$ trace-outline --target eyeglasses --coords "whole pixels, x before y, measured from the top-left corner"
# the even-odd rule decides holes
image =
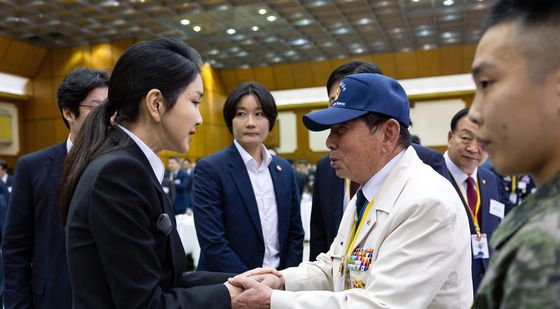
[[[80,104],[79,106],[87,108],[91,110],[99,106],[100,105],[94,105]]]

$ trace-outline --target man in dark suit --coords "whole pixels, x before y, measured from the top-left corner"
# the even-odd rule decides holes
[[[83,121],[91,110],[103,102],[107,96],[108,76],[103,72],[86,69],[77,69],[66,76],[57,90],[58,106],[66,126],[71,130],[68,139],[61,143],[24,156],[17,161],[12,194],[9,206],[2,248],[5,284],[4,303],[5,308],[72,308],[72,295],[66,256],[64,231],[61,224],[59,210],[56,203],[58,187],[63,166],[63,162],[80,128]]]
[[[5,197],[7,202],[9,203],[9,201],[13,184],[13,176],[8,174],[8,166],[6,161],[4,160],[0,160],[0,180],[4,185],[6,193]]]
[[[473,288],[475,294],[488,266],[489,259],[491,252],[488,245],[493,233],[505,215],[509,210],[505,205],[500,182],[495,174],[479,165],[487,159],[488,155],[479,145],[475,136],[477,129],[475,125],[467,116],[469,108],[464,108],[453,117],[451,123],[451,130],[448,134],[448,149],[444,155],[445,160],[451,176],[451,182],[462,200],[469,219],[472,244],[472,272]]]
[[[342,179],[337,177],[334,170],[330,166],[330,159],[328,155],[319,160],[317,164],[316,175],[314,184],[311,219],[310,226],[311,233],[310,244],[310,260],[313,261],[319,253],[327,252],[332,242],[336,236],[341,219],[346,206],[355,193],[359,186],[351,181]],[[381,69],[374,64],[359,61],[351,61],[340,66],[333,71],[329,77],[326,86],[329,97],[329,106],[333,103],[336,97],[339,83],[345,76],[360,73],[373,73],[382,74]],[[429,165],[440,174],[446,178],[450,178],[442,155],[434,150],[416,144],[412,144],[419,157],[425,164]]]
[[[170,190],[172,190],[173,202],[173,207],[175,215],[182,214],[190,207],[190,195],[188,191],[191,185],[191,176],[181,169],[180,163],[178,157],[173,156],[168,159],[168,164],[169,172],[166,176],[169,182],[173,186],[170,186]]]
[[[273,267],[281,269],[298,265],[302,260],[304,235],[301,221],[299,196],[292,167],[285,159],[270,155],[263,143],[274,125],[277,114],[275,102],[269,91],[258,83],[243,83],[229,95],[224,105],[224,116],[226,124],[235,138],[232,145],[199,161],[194,171],[192,204],[196,229],[201,249],[198,270],[218,271],[239,273],[258,267]]]

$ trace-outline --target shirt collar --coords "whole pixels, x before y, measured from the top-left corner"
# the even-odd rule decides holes
[[[73,146],[74,145],[70,138],[70,135],[67,139],[66,143],[66,147],[67,153],[68,154]]]
[[[460,184],[464,183],[469,176],[471,176],[474,180],[476,185],[477,181],[477,172],[478,168],[476,167],[474,171],[471,175],[469,175],[463,172],[450,158],[448,154],[448,150],[443,154],[445,161],[446,165],[452,176],[455,180],[456,181]]]
[[[234,139],[234,144],[240,154],[245,165],[254,169],[255,170],[257,170],[256,164],[256,160],[238,143],[238,141]],[[259,170],[263,168],[268,168],[268,167],[272,160],[272,156],[270,154],[267,150],[265,146],[261,144],[261,152],[263,159],[263,163],[262,161],[261,167],[258,168]]]
[[[116,125],[125,132],[140,148],[148,160],[155,175],[160,184],[162,183],[164,176],[165,171],[164,166],[161,160],[140,138],[124,127],[119,124]]]
[[[384,166],[374,175],[362,186],[362,192],[367,200],[370,201],[375,197],[380,190],[385,180],[400,160],[404,155],[406,150],[407,149],[403,150],[392,159]]]

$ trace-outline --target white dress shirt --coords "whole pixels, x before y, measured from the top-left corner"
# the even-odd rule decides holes
[[[446,163],[446,165],[452,176],[457,183],[462,193],[464,201],[467,201],[467,185],[466,181],[469,176],[473,178],[475,186],[477,186],[478,179],[477,178],[477,172],[478,168],[475,168],[474,172],[470,175],[465,173],[456,165],[452,161],[449,156],[447,150],[444,154],[444,158]]]
[[[142,151],[148,160],[152,169],[160,184],[162,183],[164,176],[165,169],[163,163],[159,157],[150,149],[140,138],[124,127],[118,124],[117,126],[123,130],[139,147]]]
[[[377,193],[381,190],[381,188],[387,177],[393,169],[397,164],[404,154],[406,150],[403,150],[393,158],[365,183],[361,188],[365,198],[370,202],[372,198],[376,198]]]
[[[265,244],[265,252],[262,267],[278,267],[280,262],[278,231],[278,214],[275,193],[272,178],[268,167],[272,160],[272,157],[263,144],[261,151],[263,161],[259,167],[256,166],[256,160],[234,139],[234,144],[239,152],[246,167],[251,182],[257,205],[261,224],[263,237]]]

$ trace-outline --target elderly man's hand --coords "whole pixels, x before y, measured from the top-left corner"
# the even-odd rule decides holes
[[[229,281],[232,285],[241,287],[246,290],[232,300],[232,305],[233,309],[266,309],[270,308],[270,304],[272,289],[265,285],[252,278],[248,277],[238,277],[229,279]]]

